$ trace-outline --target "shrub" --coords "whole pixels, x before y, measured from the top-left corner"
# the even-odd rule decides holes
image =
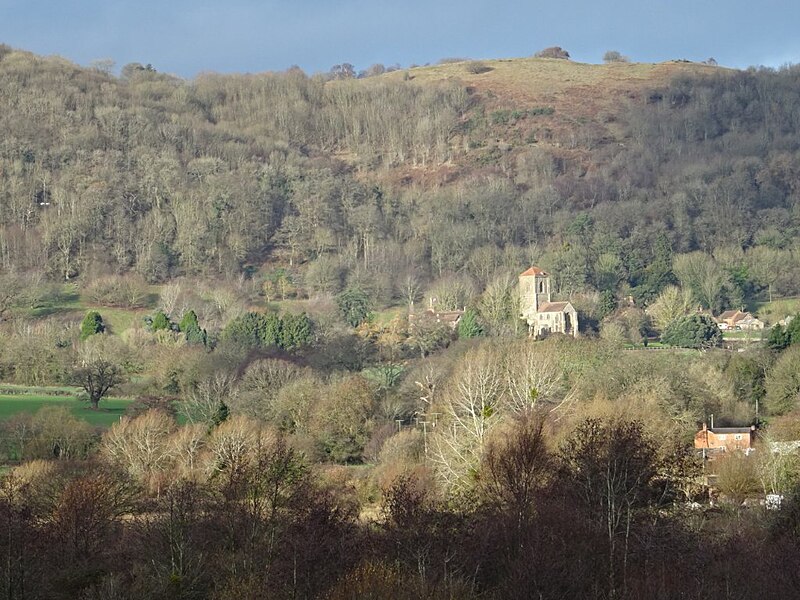
[[[87,288],[85,292],[91,302],[103,306],[111,306],[127,308],[138,308],[146,305],[148,291],[147,284],[140,278],[132,276],[121,276],[113,275],[94,280]]]
[[[608,50],[603,56],[603,61],[606,63],[626,63],[630,61],[628,57],[623,55],[619,52],[614,50]]]
[[[553,47],[549,47],[539,51],[534,54],[534,58],[545,58],[562,59],[569,60],[570,56],[568,52],[560,47],[555,46]]]
[[[717,486],[718,490],[736,504],[741,504],[748,496],[758,493],[760,486],[754,460],[739,453],[735,453],[718,461]]]
[[[155,332],[155,331],[166,330],[168,331],[172,329],[172,324],[168,316],[162,311],[158,311],[152,319],[151,325],[151,329]]]
[[[509,122],[511,115],[511,110],[498,110],[491,113],[490,117],[493,124],[506,124]]]
[[[135,418],[154,409],[172,418],[177,418],[177,411],[175,407],[176,397],[171,397],[151,396],[147,395],[145,396],[140,396],[128,405],[125,410],[125,415],[131,418]]]
[[[480,74],[488,72],[494,70],[484,63],[480,61],[470,61],[466,66],[467,72],[473,74]]]
[[[179,325],[179,330],[184,334],[185,340],[191,344],[207,344],[207,333],[205,329],[200,328],[196,313],[192,310],[188,310],[183,316]]]
[[[98,311],[89,311],[84,318],[81,324],[80,333],[80,337],[81,341],[85,340],[89,337],[96,334],[101,333],[105,330],[105,328],[102,317]]]

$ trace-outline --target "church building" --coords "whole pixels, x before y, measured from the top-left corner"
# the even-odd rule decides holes
[[[577,312],[570,302],[551,302],[551,294],[550,275],[541,269],[534,266],[519,275],[520,317],[527,322],[529,329],[529,335],[535,338],[542,338],[552,333],[559,333],[578,337],[579,324]]]

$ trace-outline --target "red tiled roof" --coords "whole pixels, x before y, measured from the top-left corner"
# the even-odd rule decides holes
[[[538,312],[542,313],[545,312],[562,312],[569,304],[569,302],[549,302],[544,304],[540,306]]]
[[[543,270],[535,266],[533,266],[519,275],[521,276],[537,276],[542,275],[547,276],[548,274]]]

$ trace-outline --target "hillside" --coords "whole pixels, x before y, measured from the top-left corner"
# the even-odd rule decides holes
[[[667,86],[678,76],[700,76],[717,74],[728,70],[699,63],[673,61],[655,64],[643,63],[629,63],[589,64],[559,59],[518,58],[448,63],[389,73],[381,77],[392,80],[407,80],[426,85],[454,81],[472,91],[478,102],[488,111],[507,109],[514,110],[537,107],[552,107],[555,111],[553,121],[566,131],[572,126],[600,120],[614,121],[608,117],[618,117],[629,101],[640,101],[644,93]],[[470,71],[484,69],[486,72],[474,73]]]
[[[687,63],[590,65],[534,59],[449,63],[359,79],[288,72],[245,75],[204,74],[186,82],[139,63],[124,66],[120,76],[0,46],[0,469],[0,577],[8,597],[70,599],[443,598],[669,598],[787,597],[797,592],[800,453],[770,451],[767,439],[791,449],[800,435],[800,314],[800,251],[800,68],[733,71]],[[774,328],[721,333],[711,314],[745,305]]]
[[[587,65],[546,58],[453,63],[405,70],[365,79],[337,81],[296,71],[250,75],[203,75],[186,82],[137,64],[125,66],[121,77],[5,48],[0,57],[0,221],[0,264],[6,271],[35,272],[52,279],[88,281],[103,273],[135,272],[154,284],[182,276],[218,276],[288,267],[300,297],[337,292],[351,285],[367,287],[380,306],[404,302],[403,279],[415,278],[416,294],[452,277],[464,279],[462,303],[484,290],[497,271],[537,262],[557,274],[556,289],[561,296],[606,291],[616,297],[630,293],[646,305],[670,281],[699,286],[671,270],[672,255],[705,252],[721,283],[708,293],[696,292],[702,304],[715,308],[767,299],[765,294],[796,295],[793,250],[796,230],[797,70],[737,72],[691,63]],[[582,309],[600,315],[591,304]]]
[[[460,118],[461,127],[454,129],[450,142],[455,154],[442,165],[409,168],[404,164],[395,167],[411,180],[430,183],[443,180],[430,176],[437,171],[448,181],[465,165],[468,171],[486,162],[499,150],[514,156],[533,145],[561,158],[578,161],[588,170],[594,167],[591,151],[600,145],[623,142],[627,139],[626,113],[629,106],[639,104],[653,91],[667,87],[676,77],[698,77],[722,74],[729,70],[697,63],[674,61],[657,64],[631,63],[588,64],[556,59],[517,58],[510,59],[452,62],[397,71],[362,80],[361,86],[378,85],[386,81],[414,83],[425,86],[457,85],[464,88],[470,96],[469,108]]]

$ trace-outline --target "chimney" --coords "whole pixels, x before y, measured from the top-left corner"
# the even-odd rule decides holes
[[[707,431],[707,426],[706,422],[703,422],[702,429],[703,432]]]

